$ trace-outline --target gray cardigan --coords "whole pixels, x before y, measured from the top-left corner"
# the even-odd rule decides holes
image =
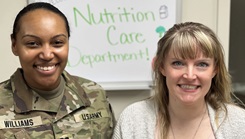
[[[154,139],[156,116],[155,109],[153,103],[148,100],[144,100],[144,101],[135,102],[124,109],[124,110],[121,114],[116,126],[114,130],[114,133],[112,139]],[[212,107],[208,105],[208,109],[211,125],[213,129],[215,136],[216,139],[245,139],[245,110],[239,107],[232,105],[226,105],[227,107],[228,113],[228,117],[224,120],[225,115],[224,111],[221,111],[218,117],[219,117],[218,121],[219,122],[215,121],[215,113],[216,113]]]

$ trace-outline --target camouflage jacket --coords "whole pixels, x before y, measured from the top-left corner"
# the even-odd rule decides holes
[[[34,110],[32,106],[34,98],[30,88],[26,85],[21,73],[21,69],[18,69],[11,77],[9,80],[0,83],[0,138],[3,139],[45,139],[110,139],[111,137],[114,125],[114,117],[110,108],[110,105],[106,97],[105,91],[96,83],[86,79],[69,75],[65,70],[62,75],[66,81],[63,97],[57,111],[56,112],[52,111],[52,107],[43,101],[44,110]]]

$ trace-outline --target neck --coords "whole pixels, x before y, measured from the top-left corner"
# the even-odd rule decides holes
[[[201,103],[203,104],[198,106],[200,107],[191,107],[185,108],[183,109],[169,106],[170,122],[170,132],[172,132],[172,137],[170,138],[176,139],[181,137],[182,135],[182,138],[195,139],[195,137],[196,137],[200,127],[202,124],[207,114],[207,108],[206,103]]]
[[[65,82],[62,76],[60,79],[59,85],[55,88],[53,90],[47,91],[42,90],[32,87],[33,90],[37,93],[44,98],[48,100],[55,98],[56,98],[62,94],[65,86]]]
[[[206,110],[207,108],[206,103],[203,99],[203,101],[194,105],[186,105],[175,103],[176,102],[172,103],[170,101],[168,108],[171,119],[172,122],[172,118],[174,120],[186,121],[201,117]]]

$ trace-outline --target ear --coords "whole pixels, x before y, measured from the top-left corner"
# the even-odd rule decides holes
[[[18,53],[16,45],[16,39],[13,38],[13,34],[10,35],[11,39],[11,45],[12,53],[16,56],[18,56]]]
[[[215,68],[212,74],[212,78],[214,78],[214,77],[217,73],[217,68]]]

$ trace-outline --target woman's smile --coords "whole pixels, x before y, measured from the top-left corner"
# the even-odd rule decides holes
[[[188,85],[182,84],[184,85],[178,85],[179,87],[185,90],[195,90],[199,87],[201,86],[195,85]]]

